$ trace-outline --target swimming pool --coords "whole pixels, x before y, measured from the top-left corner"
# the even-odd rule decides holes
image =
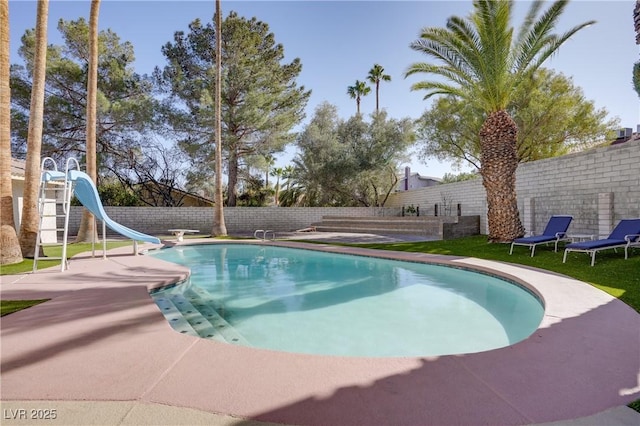
[[[175,247],[154,252],[152,256],[189,267],[192,275],[187,282],[151,292],[152,296],[173,327],[180,332],[241,345],[291,352],[330,355],[378,357],[403,356],[429,356],[478,352],[510,345],[527,338],[540,324],[544,311],[539,299],[519,285],[482,273],[444,266],[254,244],[212,244]]]

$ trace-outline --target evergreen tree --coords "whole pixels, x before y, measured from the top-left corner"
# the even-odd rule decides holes
[[[221,24],[222,86],[222,146],[228,173],[228,206],[236,205],[239,170],[244,159],[253,155],[264,155],[280,151],[296,137],[290,130],[304,118],[304,109],[311,93],[295,82],[302,68],[299,58],[284,64],[284,47],[277,43],[267,24],[254,18],[247,19],[232,11]],[[178,132],[180,146],[189,154],[201,173],[200,178],[209,179],[213,173],[215,127],[214,123],[215,57],[215,28],[212,23],[204,24],[197,19],[191,23],[187,34],[181,31],[175,33],[173,42],[166,43],[161,50],[169,63],[162,69],[156,69],[155,75],[161,86],[170,96],[166,106],[172,130]]]

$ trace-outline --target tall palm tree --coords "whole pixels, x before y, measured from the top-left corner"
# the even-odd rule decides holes
[[[275,158],[272,154],[268,154],[264,156],[265,164],[265,188],[269,188],[269,179],[270,171],[272,167],[275,163]]]
[[[270,173],[271,176],[276,177],[275,190],[275,205],[278,206],[279,204],[280,182],[280,180],[284,175],[285,171],[284,168],[280,167],[275,167]]]
[[[412,85],[412,90],[427,90],[425,99],[435,95],[453,95],[467,102],[485,117],[479,135],[481,154],[481,173],[487,197],[489,242],[507,242],[525,233],[519,215],[515,186],[515,174],[518,163],[516,144],[518,127],[507,111],[512,96],[521,85],[526,85],[538,68],[566,41],[578,31],[595,22],[591,21],[576,26],[561,35],[552,33],[568,2],[564,0],[556,1],[541,14],[543,1],[533,1],[517,35],[511,25],[514,0],[473,0],[473,12],[469,18],[449,17],[445,28],[432,27],[423,29],[419,40],[412,42],[411,48],[439,61],[444,64],[413,63],[406,72],[406,76],[421,73],[444,77],[444,80],[421,81]]]
[[[286,189],[289,189],[292,178],[294,177],[295,169],[292,165],[288,165],[284,167],[283,172],[283,177],[286,181]]]
[[[357,80],[354,85],[348,87],[347,93],[352,99],[356,99],[357,109],[357,114],[360,115],[360,107],[361,97],[369,94],[372,89],[365,84],[367,83]]]
[[[227,231],[224,217],[223,204],[222,167],[222,124],[221,108],[222,104],[221,99],[222,70],[221,25],[221,0],[215,0],[215,7],[216,72],[216,79],[214,99],[215,99],[215,142],[216,146],[215,161],[215,179],[214,214],[212,232],[212,236],[227,236]]]
[[[379,112],[379,86],[381,81],[391,81],[391,76],[387,74],[384,74],[384,69],[380,64],[375,64],[369,72],[367,79],[373,84],[375,84],[376,102],[376,113]]]
[[[23,257],[32,258],[34,255],[39,222],[38,201],[38,194],[40,179],[40,166],[41,144],[43,129],[43,120],[47,47],[48,0],[39,0],[37,5],[36,29],[35,34],[36,39],[33,74],[27,141],[27,148],[23,205],[21,225],[19,235],[19,239]]]
[[[8,0],[0,0],[0,197],[1,201],[0,212],[0,265],[18,263],[23,260],[19,242],[14,223],[11,169],[10,119],[10,87],[9,83],[10,75],[9,19]]]
[[[92,0],[91,3],[89,23],[89,57],[87,87],[86,124],[86,172],[97,186],[97,164],[96,141],[97,105],[97,88],[98,66],[98,21],[100,4],[100,0]],[[86,209],[84,209],[76,242],[89,241],[93,241],[96,233],[94,216]]]

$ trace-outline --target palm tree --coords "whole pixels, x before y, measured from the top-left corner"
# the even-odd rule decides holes
[[[98,66],[98,21],[100,4],[100,0],[92,0],[91,3],[89,23],[89,58],[87,84],[86,127],[86,172],[97,186],[96,126],[97,120],[97,88]],[[88,210],[84,209],[76,242],[93,241],[96,233],[94,217]]]
[[[268,154],[264,156],[265,166],[265,188],[269,188],[269,179],[270,171],[272,167],[275,163],[275,158],[272,154]]]
[[[275,167],[270,173],[271,176],[276,177],[275,192],[275,205],[278,206],[279,204],[280,181],[280,180],[284,175],[284,169],[281,167]]]
[[[576,26],[561,35],[551,33],[569,1],[565,0],[556,1],[542,14],[543,1],[534,1],[519,31],[515,34],[511,24],[511,19],[514,0],[473,0],[474,11],[469,18],[451,17],[447,20],[446,29],[433,27],[423,29],[419,40],[413,42],[410,47],[444,63],[440,65],[429,63],[414,63],[407,69],[406,76],[423,73],[444,77],[445,81],[441,80],[422,81],[412,85],[412,90],[427,90],[425,99],[435,95],[453,95],[467,102],[485,117],[479,135],[481,154],[481,173],[487,197],[489,242],[507,242],[525,233],[520,220],[515,189],[515,174],[518,163],[516,144],[518,127],[507,111],[512,96],[521,85],[526,85],[538,68],[566,41],[578,31],[595,22],[591,21]]]
[[[13,201],[11,171],[10,116],[10,87],[9,83],[10,75],[9,20],[8,0],[0,0],[0,197],[1,201],[0,214],[0,265],[18,263],[23,260],[18,239],[15,228],[13,209]]]
[[[288,165],[284,167],[283,172],[283,177],[286,181],[286,189],[289,189],[291,181],[294,177],[295,169],[292,165]]]
[[[360,105],[361,97],[369,94],[372,89],[365,84],[367,83],[357,80],[354,85],[348,87],[347,93],[352,99],[356,99],[357,107],[357,114],[360,115]]]
[[[374,64],[373,68],[369,72],[367,79],[373,84],[375,84],[376,102],[376,113],[379,112],[379,86],[381,81],[391,81],[391,76],[384,73],[384,68],[378,64]]]
[[[222,61],[221,34],[221,0],[215,0],[215,24],[216,56],[216,79],[214,99],[215,99],[215,143],[216,147],[215,160],[215,181],[214,214],[212,232],[212,236],[227,236],[227,231],[224,217],[223,204],[222,163],[222,128],[221,107]]]
[[[41,143],[43,128],[43,120],[47,47],[48,0],[37,1],[36,38],[33,73],[27,142],[27,148],[23,205],[21,225],[19,235],[19,239],[23,257],[30,258],[34,256],[39,220],[38,205],[38,194],[40,179],[40,165]]]

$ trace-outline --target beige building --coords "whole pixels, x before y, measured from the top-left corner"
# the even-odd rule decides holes
[[[12,190],[15,228],[18,233],[20,228],[24,196],[25,180],[25,171],[26,165],[25,161],[11,158],[11,168]],[[57,234],[55,230],[42,231],[42,242],[47,243],[53,243],[57,242]],[[55,206],[54,199],[55,195],[52,191],[47,194],[47,198],[52,202],[45,204],[45,214],[55,214]],[[51,229],[56,229],[56,217],[46,217],[42,228]]]

